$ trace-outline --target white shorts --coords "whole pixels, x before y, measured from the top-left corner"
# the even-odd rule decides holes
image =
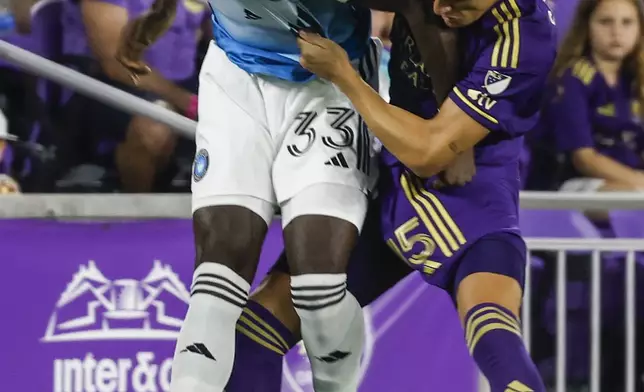
[[[192,194],[192,210],[215,205],[242,205],[258,213],[269,223],[274,209],[281,206],[305,189],[318,184],[343,185],[367,195],[375,183],[377,175],[376,153],[373,148],[373,138],[348,99],[331,83],[316,79],[306,83],[295,83],[269,77],[249,74],[233,64],[218,46],[211,44],[202,67],[199,91],[199,119],[196,136],[196,155],[193,167]],[[370,45],[370,53],[360,65],[369,69],[367,58],[375,63],[370,69],[372,79],[377,80],[380,42]],[[345,204],[346,200],[335,199],[332,204]],[[270,206],[270,213],[261,204]]]

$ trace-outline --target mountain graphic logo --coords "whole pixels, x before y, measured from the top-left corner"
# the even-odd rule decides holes
[[[98,341],[103,340],[176,340],[191,296],[186,287],[169,265],[164,265],[159,261],[154,261],[153,266],[149,273],[141,280],[126,278],[111,280],[105,277],[93,261],[89,261],[87,265],[81,265],[79,269],[60,296],[50,317],[42,342]]]

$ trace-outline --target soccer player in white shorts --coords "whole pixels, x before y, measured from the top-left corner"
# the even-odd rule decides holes
[[[369,133],[347,98],[332,84],[318,79],[300,66],[296,35],[301,28],[316,31],[341,44],[364,76],[377,80],[379,45],[369,39],[369,11],[335,0],[209,0],[213,13],[215,43],[211,44],[200,75],[198,122],[192,189],[196,260],[189,308],[177,343],[173,365],[171,392],[222,392],[230,376],[235,352],[235,325],[247,301],[265,235],[277,209],[281,210],[285,244],[290,263],[292,300],[301,322],[302,335],[312,365],[315,391],[356,391],[363,340],[363,321],[360,305],[346,289],[345,268],[351,251],[361,230],[367,207],[367,197],[377,172]],[[153,20],[164,7],[156,4],[148,21]],[[130,49],[135,52],[150,42],[146,38]],[[176,0],[156,0],[166,4],[166,12]],[[151,23],[161,25],[163,17]],[[128,68],[136,67],[121,59]]]

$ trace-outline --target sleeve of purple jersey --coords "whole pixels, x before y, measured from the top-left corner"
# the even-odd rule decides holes
[[[556,146],[559,151],[573,151],[581,148],[594,146],[592,134],[592,127],[588,97],[587,87],[578,79],[567,73],[559,81],[556,87],[557,89],[550,101],[545,103],[544,114],[549,117],[547,123],[554,127],[552,131],[556,141]]]
[[[489,42],[487,47],[480,52],[468,74],[458,82],[448,97],[467,114],[491,132],[502,132],[514,137],[520,136],[534,128],[539,119],[539,112],[546,82],[554,59],[554,49],[540,53],[531,47],[543,32],[528,25],[521,25],[522,33],[519,39],[500,40]]]
[[[534,127],[538,120],[539,106],[545,82],[544,75],[531,72],[526,72],[516,68],[505,68],[495,67],[490,64],[489,57],[479,61],[467,76],[458,82],[448,97],[465,112],[476,121],[492,132],[504,132],[514,137],[520,136]]]

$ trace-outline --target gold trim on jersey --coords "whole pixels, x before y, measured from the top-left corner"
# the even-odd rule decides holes
[[[465,238],[460,229],[438,198],[426,191],[417,180],[415,184],[409,173],[403,173],[400,178],[400,182],[404,192],[409,202],[412,206],[434,241],[445,257],[451,257],[466,242]]]
[[[520,41],[521,41],[519,20],[522,15],[516,0],[505,0],[498,6],[492,9],[492,15],[497,19],[498,24],[493,28],[497,35],[497,39],[494,46],[491,58],[491,67],[514,68],[518,67],[520,52]]]
[[[597,71],[592,63],[584,58],[580,58],[571,68],[571,72],[573,76],[581,81],[584,85],[588,85],[592,82]]]
[[[459,99],[473,110],[486,119],[494,124],[498,124],[499,123],[497,119],[488,113],[487,113],[473,103],[465,96],[461,92],[458,88],[454,86],[453,91]]]

